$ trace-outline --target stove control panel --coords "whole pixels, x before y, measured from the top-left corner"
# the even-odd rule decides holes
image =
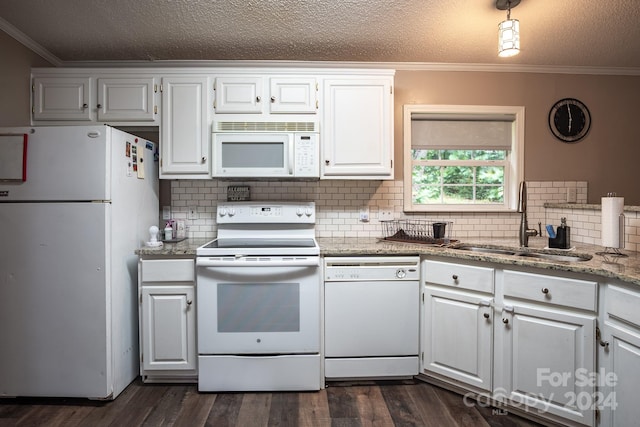
[[[217,208],[217,223],[300,223],[315,224],[315,202],[229,202],[219,204]]]

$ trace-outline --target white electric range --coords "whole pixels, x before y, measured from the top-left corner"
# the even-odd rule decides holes
[[[216,239],[198,248],[196,261],[197,271],[199,391],[319,390],[321,385],[320,326],[320,295],[321,283],[319,247],[315,238],[315,204],[311,202],[227,202],[217,206],[218,235]]]

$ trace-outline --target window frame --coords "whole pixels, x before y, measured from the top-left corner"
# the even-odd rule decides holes
[[[510,212],[517,210],[518,185],[524,176],[524,145],[525,107],[521,106],[456,105],[440,105],[408,104],[404,106],[403,117],[403,148],[404,172],[403,211],[408,212]],[[414,114],[453,114],[481,116],[486,115],[506,114],[514,116],[511,149],[507,154],[505,173],[504,203],[488,205],[482,204],[414,204],[412,198],[413,179],[412,181],[413,162],[411,154],[412,116]]]

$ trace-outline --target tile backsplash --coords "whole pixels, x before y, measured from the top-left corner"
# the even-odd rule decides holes
[[[215,180],[173,180],[171,184],[172,217],[186,220],[190,238],[213,238],[216,234],[215,210],[219,201],[226,201],[227,187],[231,185],[247,185],[251,187],[252,200],[278,201],[283,200],[316,201],[317,214],[317,237],[383,237],[383,229],[378,217],[381,210],[392,211],[395,219],[411,218],[418,219],[439,219],[453,221],[452,238],[461,239],[476,237],[517,237],[521,217],[517,212],[494,213],[451,213],[443,212],[405,215],[402,210],[403,200],[403,181],[330,180],[312,181],[248,181],[244,182]],[[560,203],[567,202],[567,194],[575,192],[577,203],[587,203],[587,183],[580,181],[557,182],[553,181],[528,181],[528,221],[531,228],[537,228],[539,221],[543,226],[548,223],[544,202]],[[360,222],[360,209],[366,206],[369,210],[369,222]],[[198,219],[187,219],[189,207],[196,207]]]
[[[568,205],[561,205],[559,206],[549,207],[545,209],[548,221],[559,224],[560,218],[565,217],[569,226],[571,226],[571,242],[601,245],[601,205],[590,205],[582,206],[578,209]],[[625,206],[624,212],[625,220],[624,235],[625,233],[624,250],[636,251],[640,250],[640,212],[637,207]]]

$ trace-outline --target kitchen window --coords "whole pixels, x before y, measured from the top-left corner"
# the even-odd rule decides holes
[[[523,178],[524,124],[524,107],[504,106],[411,105],[404,105],[404,182],[411,185],[404,185],[404,211],[409,212],[452,211],[485,212],[490,211],[508,211],[516,209],[518,184]]]

